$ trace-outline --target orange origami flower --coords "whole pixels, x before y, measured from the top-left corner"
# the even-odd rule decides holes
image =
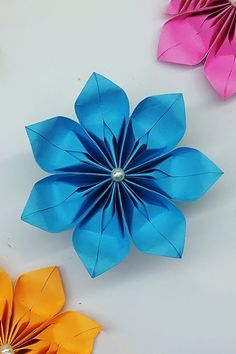
[[[10,278],[7,273],[0,269],[0,354],[23,354],[27,353],[42,354],[90,354],[93,348],[95,338],[102,329],[101,325],[79,313],[70,311],[64,313],[58,314],[62,308],[65,300],[62,282],[59,271],[57,267],[51,267],[24,274],[18,280],[14,289]]]

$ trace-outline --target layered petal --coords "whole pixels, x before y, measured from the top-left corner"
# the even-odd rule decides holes
[[[182,94],[167,94],[164,95],[149,97],[143,100],[136,108],[131,116],[131,120],[134,137],[142,144],[145,137],[145,148],[155,151],[155,156],[162,155],[173,149],[182,138],[185,132],[186,122],[184,102]]]
[[[98,211],[93,213],[87,220],[79,224],[75,230],[73,236],[73,241],[74,247],[88,271],[91,277],[95,277],[110,269],[122,261],[129,254],[130,244],[128,234],[125,227],[124,217],[122,207],[119,200],[114,200],[115,198],[113,194]],[[121,198],[117,194],[116,198]],[[102,202],[98,202],[97,206]]]
[[[6,272],[2,269],[0,269],[0,345],[6,342],[8,335],[10,319],[11,319],[12,307],[13,291],[12,282],[10,278]]]
[[[35,184],[26,205],[22,215],[22,220],[28,223],[50,232],[59,232],[73,227],[77,220],[78,219],[81,206],[84,201],[83,195],[79,188],[88,188],[97,184],[102,180],[102,176],[92,175],[75,174],[73,175],[56,175],[47,177]]]
[[[75,103],[75,110],[81,124],[93,137],[95,136],[102,140],[104,139],[104,125],[106,124],[118,139],[124,120],[129,117],[129,104],[128,99],[124,91],[118,86],[106,78],[94,72],[89,79]]]
[[[19,346],[22,341],[25,342],[28,337],[33,338],[33,333],[38,330],[39,330],[40,326],[57,314],[64,305],[65,298],[64,297],[64,292],[62,282],[59,271],[57,267],[50,267],[38,270],[22,275],[17,281],[14,292],[13,309],[13,314],[11,328],[11,332],[9,338],[9,342],[16,347]]]
[[[131,226],[131,236],[136,247],[141,251],[145,253],[176,258],[180,258],[183,252],[185,239],[186,225],[185,219],[181,211],[171,203],[168,199],[153,191],[132,182],[127,182],[128,185],[134,196],[134,208]],[[135,195],[140,196],[136,199]]]
[[[218,45],[217,44],[213,47],[208,56],[205,65],[205,74],[207,78],[216,91],[225,99],[227,99],[236,93],[236,31],[235,29],[236,19],[234,16],[234,20],[232,28],[232,34],[230,37],[229,33],[224,33],[225,38],[222,44]]]
[[[149,177],[153,178],[155,185],[157,191],[172,199],[182,201],[191,201],[196,200],[206,193],[211,186],[219,179],[223,172],[210,160],[198,150],[189,148],[178,148],[165,157],[162,161],[158,163],[153,171],[149,175]]]
[[[97,335],[101,332],[102,326],[98,323],[94,321],[83,315],[76,312],[66,312],[58,316],[51,321],[49,326],[36,337],[40,342],[39,345],[47,345],[52,348],[55,348],[55,353],[60,354],[64,354],[68,353],[75,354],[90,354],[93,348],[95,339]],[[34,350],[34,345],[29,349]],[[38,346],[37,342],[35,346]]]
[[[32,148],[35,159],[41,168],[50,173],[63,172],[89,172],[93,171],[98,172],[104,172],[106,163],[104,156],[95,145],[94,143],[78,123],[70,119],[63,117],[57,117],[31,125],[26,128],[27,132]]]
[[[219,15],[218,19],[214,17],[214,10],[211,15],[206,11],[200,11],[198,12],[189,13],[177,16],[167,21],[163,28],[159,42],[158,53],[158,59],[161,61],[190,65],[195,65],[200,63],[206,56],[218,33],[221,28],[223,16]]]
[[[168,8],[168,14],[173,15],[181,13],[188,12],[199,9],[205,7],[211,6],[215,4],[217,5],[217,0],[171,0],[169,5]],[[226,1],[228,0],[224,0],[222,1]]]

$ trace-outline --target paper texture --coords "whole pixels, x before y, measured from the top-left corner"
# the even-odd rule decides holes
[[[65,297],[62,282],[58,268],[54,267],[37,270],[23,275],[18,279],[14,289],[11,280],[4,270],[0,269],[0,353],[17,353],[54,354],[91,354],[95,338],[102,329],[101,325],[79,313],[71,311],[59,314],[64,305]]]
[[[158,57],[160,61],[190,65],[196,65],[205,60],[204,70],[205,75],[215,90],[225,99],[227,99],[236,93],[236,2],[228,0],[217,1],[213,0],[171,0],[168,10],[168,13],[175,16],[164,24],[160,38],[158,50]]]
[[[191,201],[200,198],[222,174],[218,167],[199,151],[189,148],[180,148],[173,150],[185,133],[185,109],[182,94],[171,94],[149,97],[143,100],[136,108],[130,118],[128,98],[122,89],[101,75],[93,73],[74,105],[80,124],[67,118],[57,117],[26,127],[36,161],[46,171],[53,174],[35,184],[22,216],[23,220],[46,231],[58,232],[74,227],[73,242],[75,249],[92,277],[99,275],[116,265],[128,255],[131,240],[140,251],[147,253],[178,258],[182,256],[185,237],[185,219],[182,213],[170,200]],[[115,181],[113,174],[116,168],[120,169],[117,176],[123,180]]]

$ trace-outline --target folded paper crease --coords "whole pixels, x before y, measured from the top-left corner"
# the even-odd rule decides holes
[[[96,277],[118,264],[128,255],[131,241],[142,252],[178,258],[183,254],[186,224],[184,216],[171,200],[191,201],[200,198],[216,181],[223,174],[218,167],[199,151],[188,148],[175,148],[184,135],[186,127],[185,108],[182,94],[168,94],[149,97],[140,102],[129,118],[129,103],[126,95],[122,89],[101,75],[94,73],[89,79],[75,103],[75,108],[80,124],[67,118],[58,117],[31,125],[27,130],[35,158],[41,168],[53,174],[36,183],[31,193],[22,215],[22,219],[30,224],[50,232],[58,232],[73,228],[73,246],[92,277]],[[113,177],[113,170],[119,168],[124,176],[116,181]]]
[[[158,46],[158,59],[162,61],[187,65],[197,65],[205,60],[204,70],[205,76],[216,91],[225,99],[227,99],[236,93],[236,6],[229,0],[223,0],[219,1],[213,0],[171,0],[167,11],[173,17],[165,23],[162,30]]]
[[[0,348],[3,346],[10,346],[15,353],[40,353],[56,354],[60,353],[83,354],[91,354],[96,337],[102,329],[101,325],[81,314],[71,311],[60,314],[65,302],[65,298],[63,286],[59,270],[57,267],[48,267],[24,274],[19,278],[13,288],[11,280],[4,270],[0,268]]]

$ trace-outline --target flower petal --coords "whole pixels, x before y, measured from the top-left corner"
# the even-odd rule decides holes
[[[173,149],[182,138],[185,132],[186,124],[184,101],[182,94],[168,94],[164,95],[149,97],[145,99],[137,106],[132,115],[131,120],[135,138],[138,140],[146,136],[147,138],[147,149],[155,149],[155,155],[161,155]]]
[[[59,271],[57,267],[49,267],[47,268],[41,269],[22,275],[18,280],[15,287],[14,293],[13,308],[12,329],[10,337],[10,343],[18,343],[23,339],[24,339],[46,321],[47,321],[58,313],[64,305],[65,298],[64,297],[64,292],[62,282]]]
[[[90,220],[85,225],[78,225],[73,234],[73,239],[74,247],[79,256],[87,269],[91,277],[95,277],[105,272],[118,264],[128,255],[130,248],[130,243],[127,234],[123,229],[116,210],[113,214],[110,206],[108,206],[106,215],[104,209],[102,209],[96,214],[92,216]],[[107,221],[103,221],[105,217]]]
[[[183,4],[186,1],[182,0],[171,0],[168,6],[167,13],[170,15],[175,15],[181,12]]]
[[[166,196],[175,200],[184,201],[191,201],[199,199],[220,177],[222,175],[222,171],[210,160],[198,150],[189,148],[178,148],[165,157],[166,158],[156,165],[155,170],[150,175],[154,177],[158,190],[166,195]]]
[[[171,0],[168,9],[168,14],[173,15],[185,12],[188,12],[205,7],[212,5],[213,1],[211,0]]]
[[[73,227],[78,217],[79,211],[84,199],[79,191],[79,187],[87,187],[91,185],[96,185],[99,181],[101,177],[91,175],[76,174],[72,175],[60,175],[50,176],[36,183],[28,200],[22,215],[22,220],[28,223],[50,232],[59,232]]]
[[[90,354],[93,348],[95,339],[97,335],[101,332],[102,326],[98,323],[81,314],[72,311],[61,314],[51,321],[50,325],[41,333],[35,338],[38,339],[44,343],[53,346],[57,347],[56,353],[60,354],[65,353],[86,354]]]
[[[136,195],[140,197],[140,205],[134,205],[133,221],[131,225],[131,236],[136,247],[141,251],[145,253],[177,258],[181,258],[184,246],[186,224],[184,216],[181,211],[166,198],[155,192],[134,184],[135,183],[128,182],[129,186],[134,190]]]
[[[124,119],[129,118],[129,104],[128,99],[124,91],[118,86],[111,81],[96,73],[93,73],[89,79],[75,103],[75,110],[79,120],[83,127],[91,134],[103,140],[104,136],[104,123],[109,127],[114,135],[118,138],[121,130]]]
[[[103,156],[95,146],[94,143],[78,123],[70,119],[63,117],[57,117],[31,125],[26,128],[29,139],[31,144],[35,159],[41,168],[50,173],[67,171],[68,172],[80,172],[86,169],[86,164],[89,171],[92,168],[99,170],[101,167],[99,163],[97,164],[91,162],[89,158],[89,152],[93,155],[103,162]]]
[[[202,12],[179,15],[167,21],[163,28],[160,39],[158,51],[158,59],[161,61],[190,65],[195,65],[200,63],[205,58],[216,35],[219,31],[219,24],[214,17],[203,11]]]
[[[224,41],[218,50],[216,46],[211,50],[206,62],[205,67],[205,74],[207,78],[216,91],[225,99],[227,99],[232,96],[236,93],[236,29],[234,32],[234,36],[231,41],[227,35]]]
[[[13,291],[12,282],[10,278],[6,272],[2,269],[0,269],[0,345],[4,343],[6,343],[8,334],[9,327],[9,323],[11,318],[12,309],[12,305]]]

